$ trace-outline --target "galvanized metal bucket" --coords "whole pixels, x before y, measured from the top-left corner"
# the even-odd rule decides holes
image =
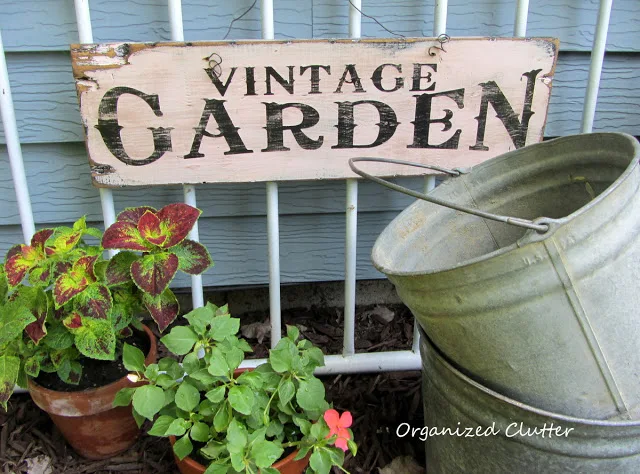
[[[599,419],[628,415],[640,402],[640,192],[639,144],[632,136],[615,133],[599,133],[566,137],[526,147],[486,161],[469,172],[448,180],[427,195],[412,194],[438,203],[419,200],[402,212],[380,235],[372,251],[373,264],[394,283],[399,294],[436,346],[464,371],[483,384],[503,394],[536,407],[571,416]],[[461,211],[441,206],[450,202]],[[358,170],[362,175],[381,181]]]
[[[423,385],[425,424],[413,433],[425,442],[427,473],[488,473],[493,474],[510,473],[560,473],[569,472],[592,473],[640,473],[640,421],[612,421],[581,419],[541,410],[503,396],[477,383],[457,370],[434,347],[424,333],[420,343],[423,365]],[[412,436],[407,426],[400,425],[395,432],[399,436]]]

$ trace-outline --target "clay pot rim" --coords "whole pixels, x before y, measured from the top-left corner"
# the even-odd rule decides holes
[[[290,463],[294,461],[294,459],[298,454],[300,450],[296,450],[284,458],[282,458],[270,467],[280,470],[279,469]],[[201,469],[203,473],[207,468],[190,457],[188,456],[183,459],[179,462],[187,464],[189,468],[196,469]],[[170,434],[169,438],[172,448],[176,440],[175,436],[171,435]]]
[[[59,413],[55,406],[56,401],[62,399],[82,399],[94,396],[99,397],[112,392],[114,396],[121,388],[130,387],[137,387],[145,384],[142,382],[132,383],[125,375],[124,377],[102,386],[76,391],[65,392],[53,390],[43,387],[35,382],[32,378],[28,377],[28,389],[33,400],[39,407],[49,413],[58,414],[66,416],[82,416],[103,411],[97,404],[90,413],[86,413],[74,415],[66,413]],[[153,363],[157,358],[157,341],[155,335],[144,323],[142,327],[150,342],[150,347],[145,359],[145,366]]]

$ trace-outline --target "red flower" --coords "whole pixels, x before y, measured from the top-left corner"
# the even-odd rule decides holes
[[[352,415],[348,410],[341,415],[334,409],[329,409],[324,414],[324,419],[330,430],[329,434],[327,438],[337,435],[337,438],[334,445],[344,451],[348,451],[348,446],[347,441],[351,439],[351,435],[348,429],[352,423]]]

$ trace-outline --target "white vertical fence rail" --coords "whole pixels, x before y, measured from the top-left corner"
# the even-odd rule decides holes
[[[15,114],[2,38],[0,31],[0,109],[9,159],[19,212],[24,241],[28,244],[35,231],[35,227],[22,154]]]
[[[89,4],[89,0],[75,0],[75,11],[80,43],[93,43],[93,38],[90,15]],[[105,188],[100,188],[99,191],[103,216],[105,229],[115,222],[115,206],[111,189]],[[114,250],[107,250],[108,254],[112,256],[116,253]]]
[[[170,23],[171,39],[173,41],[180,42],[184,41],[184,33],[182,15],[182,9],[181,0],[168,0],[168,10]],[[202,275],[191,275],[192,301],[193,308],[203,307],[204,303],[204,299],[202,281]],[[193,207],[197,207],[196,188],[192,185],[184,185],[183,188],[185,203]],[[199,241],[199,234],[198,223],[196,222],[189,235],[190,240]]]
[[[357,245],[357,218],[358,196],[358,181],[354,179],[346,179],[346,227],[345,250],[345,295],[344,318],[343,351],[343,356],[355,355],[355,317],[356,295],[356,267]],[[361,36],[361,0],[353,0],[349,7],[349,37],[358,40]]]
[[[591,55],[591,61],[587,88],[584,103],[581,128],[581,133],[588,133],[592,131],[596,108],[597,99],[604,57],[612,4],[613,0],[601,0],[600,4],[596,29]]]
[[[529,4],[529,0],[518,0],[516,8],[515,18],[514,35],[516,37],[525,37],[526,35],[527,24]]]
[[[280,290],[280,264],[279,241],[279,217],[278,184],[275,182],[266,182],[267,210],[268,265],[269,269],[270,320],[271,328],[271,348],[275,347],[281,337],[281,313]],[[274,11],[273,0],[261,0],[262,30],[262,35],[263,39],[270,40],[274,39]]]

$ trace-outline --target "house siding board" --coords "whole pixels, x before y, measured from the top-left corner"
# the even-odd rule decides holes
[[[91,185],[68,49],[78,39],[73,2],[56,0],[0,1],[0,21],[35,219],[40,227],[69,223],[85,213],[91,221],[101,222],[102,214],[97,190]],[[279,184],[281,279],[283,283],[337,280],[344,278],[345,190],[344,182],[303,182]],[[201,237],[217,264],[203,276],[205,287],[268,283],[265,186],[259,183],[242,185],[198,185],[198,204],[204,211],[200,224]],[[561,49],[547,121],[546,136],[560,136],[579,132],[599,0],[541,0],[530,3],[527,35],[560,37]],[[640,137],[640,40],[640,2],[636,0],[615,0],[612,11],[594,131],[623,131]],[[95,42],[130,41],[167,41],[170,37],[166,0],[91,0],[91,15]],[[347,37],[349,3],[344,0],[275,0],[275,35],[277,39]],[[377,235],[412,199],[363,181],[359,187],[357,279],[382,278],[370,263],[369,253]],[[449,2],[447,32],[454,36],[508,36],[512,35],[515,2],[480,0],[473,2]],[[222,1],[182,0],[185,38],[192,41],[222,39],[231,21],[251,5],[253,0]],[[431,36],[434,0],[368,0],[363,7],[364,12],[378,18],[388,29],[406,36]],[[3,131],[0,124],[0,220],[0,255],[22,239],[18,210],[9,167]],[[181,186],[114,190],[116,209],[148,203],[157,207],[184,199]],[[261,38],[260,1],[255,9],[234,24],[228,39],[257,39]],[[369,18],[363,17],[362,37],[390,37],[389,33]],[[401,180],[415,189],[422,189],[421,177]],[[175,287],[189,287],[190,279],[181,275],[171,285]]]

